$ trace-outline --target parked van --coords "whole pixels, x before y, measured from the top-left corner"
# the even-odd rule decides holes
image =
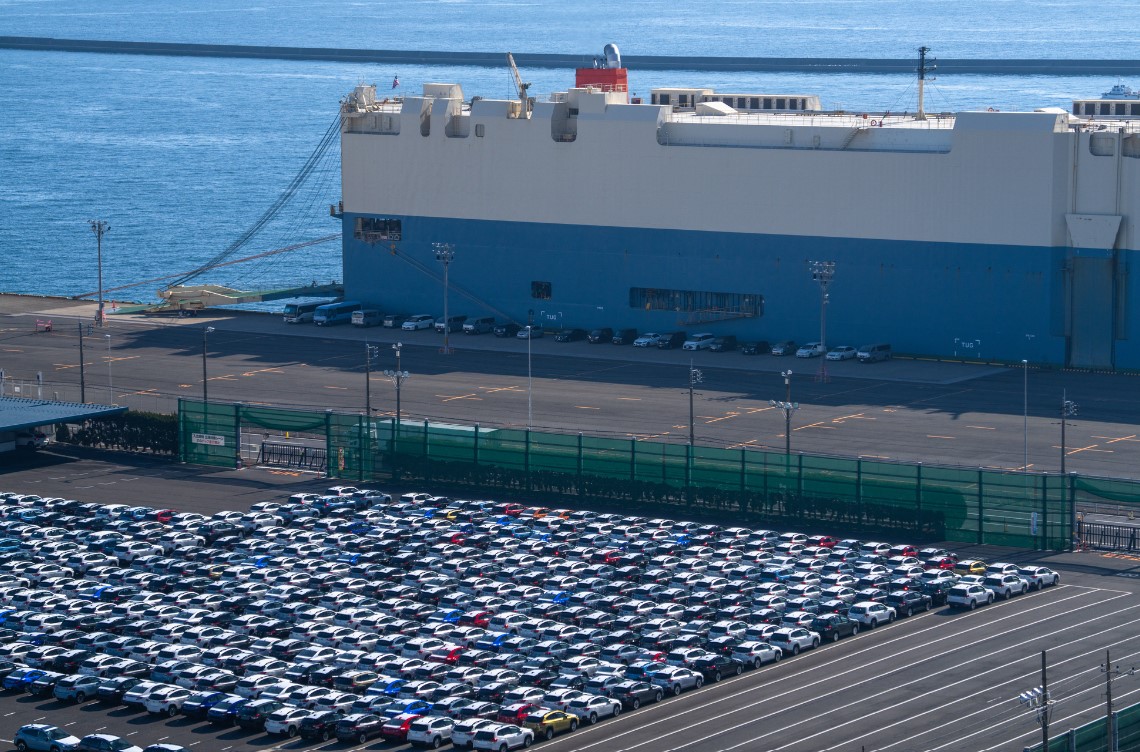
[[[460,331],[467,320],[467,315],[455,315],[448,318],[446,323],[442,320],[435,321],[435,328],[437,332],[443,333],[444,331],[453,332]]]
[[[380,311],[372,309],[363,309],[353,312],[351,322],[352,326],[367,327],[381,325],[383,321],[383,317]]]
[[[489,333],[493,330],[495,323],[494,317],[480,317],[475,319],[465,322],[462,327],[464,334],[476,334]]]
[[[359,302],[351,301],[327,304],[319,306],[314,313],[313,322],[318,326],[328,326],[351,322],[353,313],[364,308]]]
[[[638,334],[637,330],[632,328],[623,328],[616,331],[612,339],[613,344],[620,345],[627,345],[632,343],[637,338]]]
[[[403,323],[409,318],[409,314],[397,313],[391,313],[384,316],[382,325],[386,328],[401,328]]]
[[[891,359],[891,345],[880,343],[876,344],[865,345],[858,348],[857,359],[861,362],[873,362]]]

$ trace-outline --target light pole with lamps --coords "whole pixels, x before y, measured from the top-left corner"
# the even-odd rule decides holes
[[[785,382],[785,401],[770,400],[770,406],[778,408],[783,411],[785,418],[785,451],[786,455],[790,455],[790,422],[792,413],[799,409],[799,404],[791,402],[790,389],[790,379],[793,373],[790,369],[780,373]]]
[[[394,384],[396,389],[396,401],[395,434],[399,433],[401,418],[401,394],[402,382],[409,377],[409,372],[401,370],[401,362],[402,342],[397,342],[391,346],[395,352],[396,358],[396,370],[385,370],[384,375],[390,379]]]
[[[820,324],[821,328],[820,343],[824,351],[821,358],[817,380],[824,382],[828,381],[828,375],[826,363],[827,346],[826,341],[826,314],[829,301],[829,286],[834,276],[835,270],[835,261],[809,261],[808,264],[813,280],[818,283],[821,291]]]
[[[204,409],[208,402],[208,387],[207,364],[207,335],[215,331],[215,327],[207,326],[203,329],[202,338],[202,364],[203,386],[203,397]]]
[[[108,382],[109,396],[109,404],[115,404],[113,389],[111,346],[111,334],[106,334],[104,335],[107,345]]]
[[[1028,360],[1022,359],[1023,371],[1023,468],[1023,472],[1028,472],[1028,455],[1027,443],[1028,439],[1027,424],[1028,407],[1027,388]]]
[[[442,263],[444,268],[444,323],[443,327],[444,339],[444,344],[440,352],[444,354],[450,354],[449,337],[451,323],[448,310],[449,286],[449,267],[454,258],[454,249],[451,243],[433,243],[436,259]]]
[[[1066,474],[1066,456],[1067,452],[1066,441],[1066,427],[1067,419],[1077,414],[1078,406],[1075,402],[1067,400],[1067,391],[1063,390],[1061,409],[1061,474],[1063,480]],[[1078,534],[1077,516],[1075,499],[1070,497],[1071,548],[1075,551],[1077,546]]]
[[[97,238],[97,264],[98,286],[98,307],[96,317],[96,325],[102,327],[104,324],[104,309],[101,252],[101,241],[104,234],[109,230],[109,226],[106,221],[98,220],[90,220],[89,223],[92,230],[95,234]]]
[[[378,355],[378,347],[365,343],[366,367],[366,413],[370,428],[371,422],[372,413],[370,387],[371,377],[371,360]]]
[[[701,371],[694,368],[691,359],[689,370],[689,382],[688,386],[689,406],[689,446],[695,446],[695,426],[694,403],[694,389],[695,385],[703,381],[703,375]]]
[[[532,384],[533,386],[532,376],[531,342],[533,335],[533,317],[534,313],[533,309],[528,309],[528,322],[526,327],[527,335],[527,359],[528,381],[527,395],[528,399],[527,424],[528,431],[532,424]]]

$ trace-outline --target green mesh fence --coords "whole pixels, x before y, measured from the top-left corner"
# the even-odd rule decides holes
[[[363,415],[234,404],[210,404],[182,399],[180,403],[180,449],[184,462],[232,467],[241,426],[324,435],[331,477],[364,481],[381,475],[475,486],[613,499],[666,508],[672,505],[736,512],[742,523],[811,522],[818,528],[906,531],[925,538],[1041,549],[1064,549],[1071,540],[1070,522],[1074,499],[1094,497],[1122,502],[1140,500],[1140,482],[1052,476],[739,449],[731,449],[534,431],[436,423],[385,420],[368,423]]]
[[[1108,752],[1106,717],[1102,717],[1056,736],[1049,736],[1049,752]],[[1116,742],[1114,746],[1120,752],[1133,752],[1140,749],[1140,703],[1114,711]],[[1025,748],[1025,752],[1043,752],[1043,745],[1039,743]]]

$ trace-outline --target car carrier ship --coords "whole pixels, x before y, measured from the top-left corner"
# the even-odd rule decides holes
[[[695,328],[745,339],[820,339],[821,293],[811,261],[833,262],[834,275],[826,292],[829,343],[891,342],[895,353],[1103,369],[1140,369],[1140,275],[1129,274],[1138,239],[1132,220],[1140,211],[1140,117],[1136,101],[1091,100],[1028,112],[924,113],[921,102],[914,113],[821,111],[818,97],[803,93],[717,92],[703,87],[658,88],[643,98],[632,97],[616,46],[608,45],[605,63],[578,69],[574,86],[536,102],[518,76],[519,99],[465,98],[459,83],[425,83],[422,95],[381,99],[374,86],[360,85],[342,101],[342,201],[333,211],[342,220],[345,296],[389,311],[440,312],[446,272],[452,310],[551,327],[608,327],[658,331]],[[439,247],[449,248],[447,269],[436,260]]]

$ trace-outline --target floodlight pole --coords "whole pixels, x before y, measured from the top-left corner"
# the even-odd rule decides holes
[[[444,270],[444,344],[440,351],[443,355],[452,353],[449,343],[449,337],[451,324],[448,309],[449,287],[449,267],[454,258],[454,249],[451,243],[433,243],[436,259],[443,264]]]
[[[790,456],[790,426],[791,416],[793,412],[799,409],[799,404],[791,402],[790,379],[793,373],[790,369],[786,371],[782,371],[780,375],[784,378],[785,384],[785,401],[770,400],[770,406],[778,408],[784,412],[785,420],[785,454]]]
[[[203,386],[203,396],[204,410],[208,402],[208,386],[207,363],[207,335],[215,331],[215,327],[207,326],[203,329],[202,338],[202,364]]]
[[[1023,472],[1028,472],[1028,458],[1027,441],[1028,433],[1027,429],[1028,401],[1028,392],[1027,388],[1028,380],[1028,360],[1022,359],[1023,371],[1023,468]]]
[[[397,342],[391,346],[395,352],[396,358],[396,370],[385,370],[384,375],[390,379],[394,384],[396,389],[396,403],[395,432],[397,436],[400,432],[401,418],[401,392],[403,380],[409,377],[408,372],[401,370],[401,362],[402,342]]]
[[[532,388],[533,384],[532,371],[531,346],[531,341],[533,337],[533,319],[534,313],[533,309],[528,309],[527,340],[527,359],[528,381],[527,395],[528,399],[527,422],[527,430],[531,428],[533,418],[532,407]]]
[[[695,446],[695,425],[694,402],[694,389],[695,385],[703,381],[703,375],[701,371],[694,368],[691,359],[689,369],[689,381],[688,385],[689,407],[689,447]]]
[[[84,351],[84,342],[83,321],[77,322],[79,338],[80,379],[81,395],[81,403],[86,403],[85,388],[85,374]]]
[[[112,363],[111,352],[111,334],[105,334],[104,336],[106,340],[107,346],[108,381],[109,396],[110,404],[115,404],[114,400],[113,385]]]
[[[825,382],[829,380],[826,363],[827,346],[826,341],[826,314],[829,301],[829,286],[834,276],[835,270],[835,261],[809,261],[808,264],[813,280],[818,283],[821,291],[820,320],[821,331],[820,342],[823,351],[817,376],[818,381]]]
[[[378,353],[378,347],[365,343],[366,367],[366,413],[370,426],[371,422],[372,412],[370,387],[371,377],[371,361]]]
[[[104,309],[103,290],[102,267],[101,244],[102,237],[109,230],[109,226],[106,221],[98,220],[90,220],[89,223],[92,230],[97,238],[97,264],[98,286],[98,307],[96,317],[96,325],[100,327],[104,326]]]

